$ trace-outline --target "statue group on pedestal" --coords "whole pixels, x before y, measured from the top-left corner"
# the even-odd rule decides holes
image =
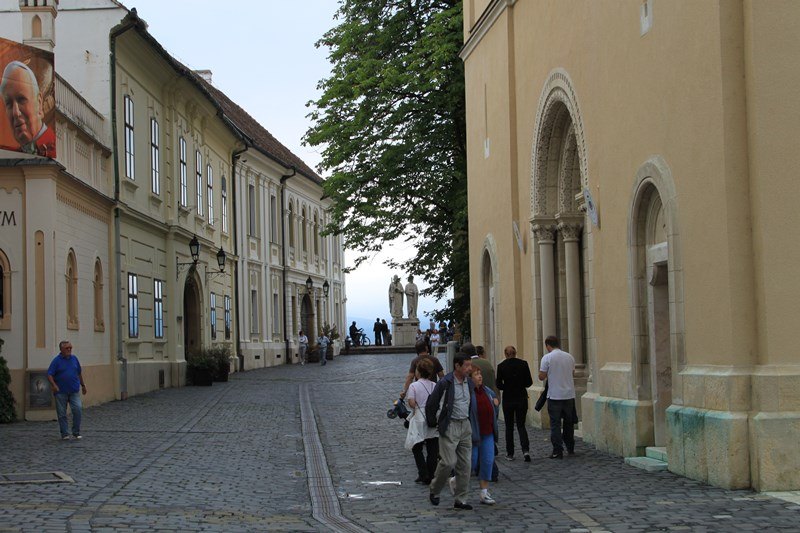
[[[416,285],[413,281],[413,276],[409,276],[409,280],[404,288],[398,275],[394,275],[388,290],[389,299],[390,313],[393,319],[403,319],[403,297],[405,296],[407,303],[408,318],[413,319],[417,318],[417,308],[419,291]]]

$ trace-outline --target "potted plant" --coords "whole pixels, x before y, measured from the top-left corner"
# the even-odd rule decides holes
[[[187,361],[187,379],[192,385],[199,386],[211,386],[213,382],[214,373],[217,367],[217,360],[210,355],[207,350],[202,350],[197,353],[190,356]]]
[[[230,371],[230,349],[226,346],[217,346],[206,350],[207,355],[213,359],[215,363],[214,370],[213,380],[217,382],[227,382]]]

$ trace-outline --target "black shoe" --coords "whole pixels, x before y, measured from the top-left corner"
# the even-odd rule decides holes
[[[469,510],[473,510],[473,508],[470,504],[459,502],[461,501],[456,500],[454,503],[453,507],[454,509]]]
[[[529,453],[527,452],[526,452],[522,455],[524,455],[524,462],[531,462],[531,458]]]
[[[429,499],[431,503],[435,506],[439,506],[440,500],[439,496],[432,494],[434,493],[429,493]]]
[[[549,456],[550,459],[563,459],[563,453],[554,453]]]

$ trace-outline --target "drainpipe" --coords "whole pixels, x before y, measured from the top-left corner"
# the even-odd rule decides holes
[[[250,148],[246,143],[244,148],[233,152],[231,160],[232,166],[232,174],[231,181],[233,204],[233,230],[234,252],[237,258],[239,257],[238,242],[238,228],[237,207],[238,203],[237,199],[236,176],[236,164],[240,156]],[[234,264],[234,292],[236,313],[235,314],[235,352],[239,361],[239,371],[243,371],[244,356],[241,352],[240,341],[240,319],[238,306],[239,300],[239,259]]]
[[[292,177],[296,175],[296,167],[292,165],[290,174],[282,175],[280,179],[281,193],[281,236],[282,258],[282,266],[284,309],[283,331],[286,351],[285,365],[291,363],[290,344],[288,333],[288,321],[287,317],[288,313],[287,297],[287,262],[285,220],[285,183]]]
[[[130,25],[121,25],[110,32],[110,39],[111,117],[112,139],[114,166],[114,238],[115,256],[117,265],[115,279],[115,290],[112,302],[120,297],[122,284],[121,243],[121,211],[119,206],[120,198],[120,185],[118,147],[116,108],[116,61],[115,52],[116,38],[129,29]],[[119,316],[120,306],[114,305],[117,316],[117,362],[119,366],[120,400],[126,400],[128,395],[127,378],[127,360],[124,355],[123,330],[121,316]]]

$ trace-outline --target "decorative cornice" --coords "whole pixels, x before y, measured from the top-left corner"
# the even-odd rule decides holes
[[[481,16],[475,24],[470,30],[470,35],[465,43],[459,52],[459,55],[464,62],[467,59],[504,11],[515,4],[517,0],[494,0],[491,5],[486,8]]]

